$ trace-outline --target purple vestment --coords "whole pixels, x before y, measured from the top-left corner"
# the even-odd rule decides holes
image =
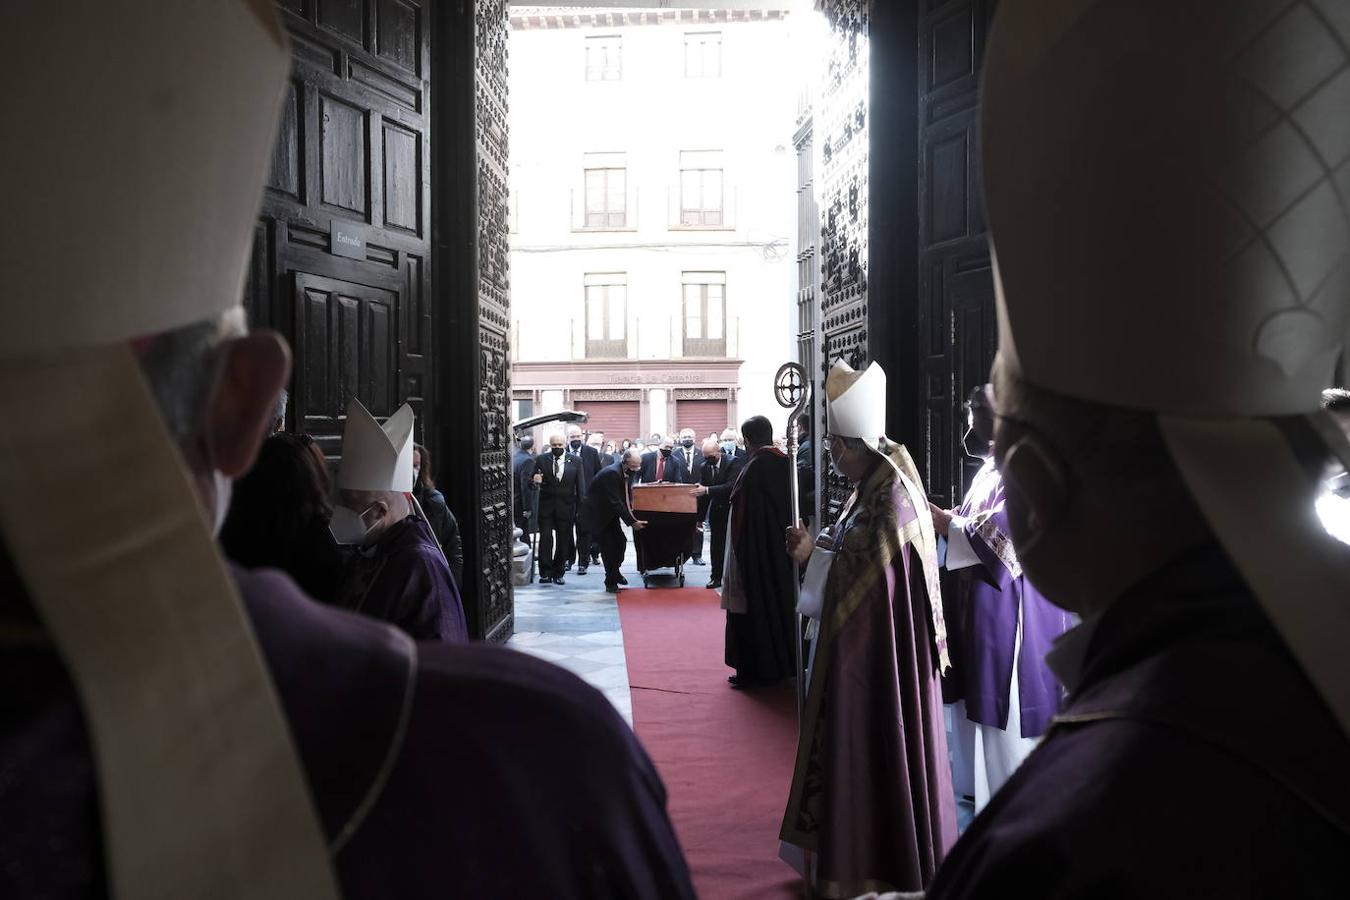
[[[956,515],[963,519],[962,531],[980,563],[959,570],[958,631],[962,641],[958,658],[968,719],[983,725],[1007,729],[1010,691],[1020,610],[1023,643],[1017,660],[1021,737],[1034,737],[1044,734],[1052,718],[1062,707],[1063,689],[1043,659],[1054,641],[1073,625],[1073,617],[1044,598],[1023,575],[1009,536],[1001,475],[990,459],[977,475]]]
[[[424,520],[410,516],[389,528],[372,547],[360,550],[348,566],[338,593],[337,605],[398,626],[416,640],[468,641],[467,627],[459,591],[445,557],[435,542],[429,526]]]
[[[816,853],[813,889],[821,897],[851,897],[867,891],[923,889],[956,836],[956,814],[946,742],[940,682],[940,643],[921,560],[919,515],[891,464],[882,463],[867,477],[841,513],[826,590],[790,796],[780,835],[783,841]]]
[[[561,668],[499,646],[417,643],[385,624],[314,603],[280,572],[233,571],[291,728],[345,898],[417,897],[693,898],[691,883],[665,809],[665,789],[632,732],[602,695]],[[56,649],[46,642],[0,547],[0,551],[0,758],[0,897],[105,897],[106,893],[96,774],[78,698]]]
[[[1076,632],[1066,640],[1088,642],[1077,679],[1065,673],[1072,697],[1043,740],[962,836],[927,894],[928,900],[956,898],[1191,898],[1344,897],[1350,878],[1350,744],[1221,550],[1215,545],[1189,554],[1155,573],[1110,606],[1086,633]]]

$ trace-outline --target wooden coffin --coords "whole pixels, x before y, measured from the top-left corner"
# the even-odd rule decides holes
[[[635,485],[632,489],[634,512],[697,513],[697,498],[690,493],[694,486],[683,484],[656,483]]]

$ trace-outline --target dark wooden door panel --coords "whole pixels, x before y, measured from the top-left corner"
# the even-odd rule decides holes
[[[965,457],[959,438],[964,429],[963,401],[971,388],[986,381],[996,346],[994,295],[980,191],[976,134],[979,72],[994,0],[929,1],[921,5],[919,20],[919,273],[915,350],[924,370],[916,402],[925,412],[922,441],[917,456],[934,499],[949,504],[959,501],[979,465]]]
[[[293,43],[292,79],[284,98],[272,163],[254,250],[246,300],[253,323],[281,330],[293,343],[295,359],[289,427],[314,432],[336,456],[347,398],[358,395],[377,417],[389,415],[403,402],[411,402],[418,417],[416,434],[422,440],[428,424],[431,358],[430,245],[426,212],[430,203],[429,112],[430,24],[421,0],[282,0],[278,3]],[[362,242],[355,259],[334,255],[330,235],[335,224]]]
[[[293,377],[296,426],[320,439],[328,452],[337,450],[349,401],[355,395],[376,417],[383,418],[395,412],[399,404],[398,371],[394,364],[399,301],[397,292],[308,273],[294,274],[296,366]]]

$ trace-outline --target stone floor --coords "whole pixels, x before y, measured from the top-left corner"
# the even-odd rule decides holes
[[[533,584],[515,587],[515,633],[507,645],[567,668],[604,693],[628,722],[632,725],[632,708],[625,652],[616,596],[604,591],[603,566],[592,566],[583,577],[574,570],[566,574],[564,586]],[[631,589],[642,590],[642,581],[638,571],[631,538],[621,572],[630,581]],[[701,586],[706,581],[707,568],[686,564],[687,584]]]

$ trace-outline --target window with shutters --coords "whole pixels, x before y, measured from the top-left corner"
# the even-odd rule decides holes
[[[601,229],[626,227],[626,169],[622,168],[585,169],[585,227]]]
[[[590,36],[585,39],[585,73],[587,81],[616,81],[622,78],[622,41],[619,35]]]
[[[720,32],[692,32],[685,35],[685,77],[690,78],[719,78],[722,73],[722,36]]]
[[[722,155],[721,151],[682,151],[680,158],[680,224],[685,227],[721,227],[724,223],[724,201]]]
[[[622,274],[605,273],[585,275],[585,345],[587,358],[626,358],[628,354],[626,323],[626,276]]]
[[[683,336],[683,356],[726,357],[726,328],[725,273],[701,272],[692,272],[684,274],[683,293],[684,327]]]

